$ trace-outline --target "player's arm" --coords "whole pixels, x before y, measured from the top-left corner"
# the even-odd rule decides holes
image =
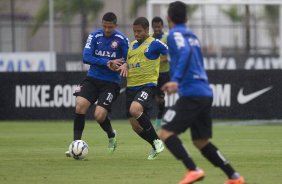
[[[157,46],[155,46],[156,50],[156,53],[162,56],[166,56],[168,52],[168,46],[164,43],[157,39],[152,43]]]
[[[126,38],[122,40],[121,49],[123,58],[124,58],[122,65],[116,70],[119,71],[121,76],[126,77],[128,76],[128,66],[126,60],[127,60],[127,56],[129,47],[129,42],[127,38]]]
[[[168,48],[166,44],[157,39],[153,40],[155,41],[152,41],[148,48],[147,52],[145,52],[145,56],[149,59],[156,59],[162,55],[166,55],[168,51]]]
[[[93,54],[95,50],[97,42],[95,36],[96,35],[92,33],[88,36],[83,52],[83,61],[85,64],[94,65],[94,64],[99,65],[107,65],[107,63],[109,60],[109,59],[97,57],[96,58]]]
[[[166,56],[168,48],[169,47],[165,44],[167,43],[165,43],[160,40],[158,41],[162,43],[160,46],[164,51],[162,51],[166,53],[166,54],[161,54],[160,57],[160,62],[168,62],[167,55]],[[165,45],[165,48],[162,47]]]
[[[191,48],[187,41],[180,32],[174,32],[173,34],[168,37],[168,38],[170,42],[170,46],[176,48],[178,51],[179,58],[177,64],[175,71],[172,77],[171,76],[171,81],[178,82],[178,83],[181,81],[189,67],[191,60],[191,58],[189,58],[190,52],[192,52]]]

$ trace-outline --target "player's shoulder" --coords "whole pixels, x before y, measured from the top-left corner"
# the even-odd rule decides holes
[[[103,30],[102,29],[98,29],[96,30],[92,32],[91,31],[91,36],[92,34],[95,38],[102,37],[103,37],[104,33],[103,35]]]
[[[157,47],[159,47],[161,45],[167,47],[166,42],[165,44],[162,40],[155,38],[151,43],[151,45],[153,45]]]
[[[113,34],[114,37],[117,38],[121,39],[122,40],[126,40],[127,38],[123,33],[117,30],[115,30]]]
[[[167,39],[174,39],[182,37],[186,35],[186,36],[191,34],[192,33],[191,30],[190,30],[185,27],[176,27],[172,28],[169,32],[167,36]]]

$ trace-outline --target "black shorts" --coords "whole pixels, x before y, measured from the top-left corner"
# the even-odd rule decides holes
[[[161,90],[161,88],[165,83],[169,82],[170,78],[169,76],[169,72],[164,72],[159,74],[158,83],[156,90],[156,96],[160,98],[164,99],[165,94],[164,91]]]
[[[77,91],[75,91],[74,95],[83,97],[88,100],[91,104],[94,104],[97,100],[97,105],[101,106],[108,110],[108,111],[112,111],[111,110],[112,103],[118,98],[120,88],[118,84],[111,82],[100,80],[91,77],[87,77],[81,82],[80,87]]]
[[[212,97],[180,97],[177,101],[175,105],[168,109],[163,118],[165,125],[162,126],[162,128],[175,133],[179,134],[185,131],[189,128],[191,128],[191,134],[192,140],[201,139],[212,138],[212,126],[211,113]]]
[[[144,86],[144,87],[138,90],[134,90],[127,88],[126,91],[126,113],[128,118],[132,117],[129,112],[131,104],[134,101],[139,102],[142,106],[144,110],[144,113],[150,117],[154,100],[155,94],[155,87],[153,86],[149,86],[151,87]]]

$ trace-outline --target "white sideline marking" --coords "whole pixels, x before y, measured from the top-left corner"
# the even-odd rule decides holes
[[[240,120],[236,121],[235,119],[235,121],[229,120],[231,121],[225,120],[227,121],[216,120],[214,121],[214,125],[232,126],[237,126],[254,125],[268,125],[266,124],[273,125],[279,125],[281,124],[282,126],[282,120],[280,119],[276,119],[278,120]]]

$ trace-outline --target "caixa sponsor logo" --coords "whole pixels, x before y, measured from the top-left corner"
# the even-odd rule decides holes
[[[66,108],[75,106],[75,98],[73,95],[73,93],[77,85],[59,85],[59,84],[54,86],[46,85],[16,85],[15,88],[15,107],[18,108],[47,108],[52,107],[59,108],[64,107]]]
[[[105,56],[111,58],[116,58],[116,52],[107,51],[95,50],[95,55],[100,56]]]
[[[211,104],[215,107],[230,107],[231,105],[231,84],[210,84],[210,86],[213,92],[213,104]],[[175,94],[171,95],[166,95],[165,99],[166,107],[172,106],[176,101],[179,97],[178,94]]]

